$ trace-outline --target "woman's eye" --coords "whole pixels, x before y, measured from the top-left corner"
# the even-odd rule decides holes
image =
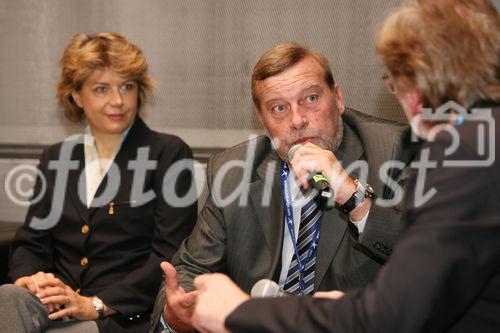
[[[125,91],[129,91],[133,90],[135,85],[133,84],[135,83],[128,82],[130,83],[126,83],[122,85],[122,90]]]
[[[107,91],[107,87],[103,86],[99,86],[95,88],[95,91],[100,94],[106,93]]]

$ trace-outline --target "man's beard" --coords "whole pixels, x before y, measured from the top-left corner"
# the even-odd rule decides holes
[[[343,125],[343,121],[340,115],[339,115],[336,128],[334,137],[330,137],[324,136],[320,137],[320,146],[324,149],[334,152],[339,148],[342,142],[343,136],[343,132],[344,128]]]
[[[271,140],[273,148],[277,153],[280,158],[284,161],[289,161],[288,152],[295,142],[301,138],[306,137],[313,137],[315,138],[312,143],[315,144],[324,149],[334,152],[340,147],[343,137],[343,121],[341,115],[337,113],[338,118],[336,122],[336,126],[333,137],[328,136],[320,133],[317,130],[313,131],[308,130],[302,131],[297,131],[292,134],[285,142],[280,142],[276,139],[271,137],[269,133],[266,128],[266,134]],[[279,147],[286,147],[286,152],[280,152]]]

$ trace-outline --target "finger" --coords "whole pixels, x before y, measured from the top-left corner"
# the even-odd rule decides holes
[[[293,156],[293,158],[303,159],[306,158],[310,158],[312,154],[313,155],[318,155],[316,154],[324,153],[326,150],[312,143],[306,143],[308,144],[302,146],[297,150]]]
[[[46,279],[46,273],[41,271],[37,272],[36,274],[32,275],[32,278],[37,281],[41,281]]]
[[[41,299],[42,304],[47,305],[67,305],[68,303],[69,297],[64,295],[59,295],[55,296],[51,296],[45,297]]]
[[[35,278],[39,278],[38,279],[44,276],[46,274],[42,271],[38,271],[38,272],[32,275],[31,277]]]
[[[65,308],[58,311],[49,314],[48,318],[51,320],[57,320],[61,319],[65,317],[70,317],[72,313],[72,312],[69,308]]]
[[[308,142],[306,144],[301,147],[301,153],[302,155],[306,155],[316,153],[320,151],[321,151],[325,150],[319,146],[315,145],[314,143]]]
[[[301,161],[314,160],[317,162],[318,166],[321,165],[326,168],[327,167],[338,163],[338,160],[333,152],[314,145],[313,144],[309,144],[303,147],[300,151],[300,153],[295,156],[298,159],[294,162],[298,163]],[[326,170],[321,169],[325,172]]]
[[[29,281],[29,278],[27,277],[23,277],[18,279],[13,283],[16,285],[23,288],[28,289],[28,287],[27,285]]]
[[[66,296],[66,290],[60,287],[49,287],[51,288],[46,288],[36,294],[37,297],[40,298],[45,298],[45,297],[61,295]]]
[[[295,158],[291,161],[291,165],[292,173],[296,179],[299,179],[300,175],[304,168],[304,161],[299,159],[300,158]]]
[[[180,296],[179,301],[178,299],[180,305],[185,308],[193,307],[196,302],[197,297],[198,297],[201,292],[199,291],[193,291],[184,294]]]
[[[46,277],[46,279],[39,281],[39,287],[41,288],[45,288],[51,286],[55,287],[56,286],[63,288],[66,287],[66,284],[61,281],[60,279],[53,276],[51,277]]]
[[[196,289],[196,290],[200,291],[200,292],[205,290],[207,282],[210,281],[210,278],[212,274],[203,274],[196,276],[194,280],[193,279],[193,284]]]
[[[30,289],[33,293],[37,293],[41,291],[42,287],[39,285],[46,280],[46,273],[42,271],[40,271],[30,277],[31,284],[30,285]]]
[[[297,180],[299,181],[303,188],[307,190],[310,186],[309,184],[309,180],[311,176],[311,174],[317,171],[317,165],[316,161],[312,160],[304,160],[302,161],[301,161],[296,165],[294,169]]]
[[[309,180],[310,176],[310,172],[308,170],[304,169],[303,169],[298,173],[297,178],[297,179],[301,185],[305,190],[308,190],[310,187]]]
[[[165,275],[166,293],[169,294],[175,294],[179,293],[179,286],[177,274],[175,267],[169,263],[165,261],[160,264],[160,265]]]
[[[199,275],[194,279],[193,284],[198,291],[203,291],[210,288],[211,285],[218,282],[226,277],[224,274],[218,273],[205,273],[207,274],[203,274]]]
[[[47,304],[46,307],[48,311],[48,313],[50,313],[54,312],[57,308],[57,306],[53,304]]]
[[[344,293],[340,291],[330,291],[328,292],[318,292],[314,293],[313,297],[319,298],[323,298],[336,299],[340,298],[344,296]]]
[[[39,289],[37,281],[36,281],[32,278],[30,278],[27,283],[26,285],[28,290],[32,293],[35,294],[39,292]]]

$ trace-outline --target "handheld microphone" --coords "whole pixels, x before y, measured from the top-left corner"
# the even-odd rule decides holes
[[[281,297],[291,295],[281,290],[276,282],[268,279],[262,279],[257,282],[253,286],[250,293],[251,297],[257,298],[274,297]]]
[[[309,185],[313,188],[319,191],[322,198],[328,199],[333,196],[333,190],[328,182],[327,177],[320,172],[312,172],[308,180]],[[292,160],[293,156],[298,149],[303,146],[300,144],[296,144],[289,149],[288,153],[288,157],[289,161]]]

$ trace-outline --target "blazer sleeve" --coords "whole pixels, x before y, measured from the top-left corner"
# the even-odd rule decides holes
[[[400,236],[405,226],[404,217],[405,207],[403,203],[405,195],[408,189],[409,181],[413,174],[409,164],[414,157],[419,144],[410,141],[410,132],[405,130],[401,132],[397,132],[392,141],[388,140],[391,144],[387,143],[392,149],[391,155],[383,159],[384,163],[388,161],[393,161],[397,163],[394,168],[389,169],[389,173],[383,180],[383,188],[380,193],[376,193],[383,202],[392,203],[388,206],[379,204],[379,199],[373,200],[363,232],[360,234],[357,228],[352,223],[348,223],[348,229],[353,240],[367,250],[382,262],[387,261],[392,253],[395,243]],[[376,165],[378,171],[381,166]]]
[[[49,231],[45,230],[35,230],[29,226],[30,222],[34,216],[42,218],[48,216],[51,208],[53,181],[48,171],[49,155],[49,149],[44,150],[40,158],[40,161],[37,167],[38,172],[32,198],[36,198],[41,195],[40,200],[33,201],[30,206],[24,223],[17,231],[10,248],[9,277],[13,282],[20,277],[32,275],[40,271],[49,272],[53,271],[53,241]]]
[[[192,153],[188,146],[180,139],[176,138],[163,146],[162,152],[158,158],[158,163],[153,180],[153,188],[156,195],[155,201],[154,214],[155,227],[151,245],[151,251],[149,257],[141,267],[127,273],[124,278],[101,291],[98,295],[104,303],[123,314],[138,313],[144,312],[152,305],[154,298],[162,279],[160,262],[164,260],[170,260],[184,238],[188,236],[193,227],[196,218],[197,208],[196,197],[191,198],[191,194],[186,198],[192,204],[175,207],[165,200],[162,190],[165,175],[173,164],[179,161],[183,161],[192,165]],[[186,170],[177,177],[164,181],[169,184],[175,184],[175,191],[180,198],[188,194],[192,184],[192,173]]]
[[[225,263],[226,239],[225,221],[222,211],[214,202],[211,193],[213,173],[213,159],[211,159],[207,165],[207,183],[208,195],[199,216],[196,224],[190,236],[183,241],[179,250],[174,257],[173,261],[178,273],[180,285],[187,291],[194,290],[193,281],[196,276],[204,273],[215,272],[225,272],[226,262]]]
[[[359,233],[357,227],[348,221],[348,230],[354,242],[362,246],[382,262],[386,262],[393,251],[394,244],[399,237],[404,227],[403,216],[402,212],[393,208],[379,207],[373,202],[362,234]]]

